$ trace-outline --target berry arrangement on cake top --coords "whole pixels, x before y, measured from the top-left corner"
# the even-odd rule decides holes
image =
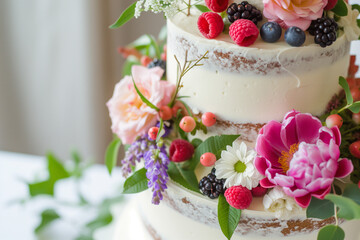
[[[176,204],[167,194],[172,182],[203,202],[216,203],[219,227],[229,240],[242,220],[242,212],[261,204],[261,211],[271,213],[274,218],[285,219],[303,214],[308,218],[325,219],[318,227],[318,239],[324,240],[335,231],[344,233],[340,225],[344,220],[360,219],[360,190],[358,186],[360,179],[360,81],[355,75],[358,69],[353,56],[351,60],[347,78],[337,76],[328,83],[315,78],[330,78],[329,74],[316,68],[321,64],[332,68],[331,61],[341,61],[334,67],[340,71],[348,67],[348,55],[340,55],[348,46],[349,41],[359,37],[360,29],[356,20],[360,6],[352,6],[343,0],[294,1],[272,0],[263,0],[263,4],[253,1],[230,2],[226,0],[186,1],[180,2],[173,0],[139,0],[124,12],[112,27],[118,27],[143,11],[164,12],[169,19],[179,13],[192,19],[182,24],[194,23],[188,30],[186,26],[175,33],[167,48],[165,38],[157,40],[149,34],[119,50],[127,59],[124,77],[115,87],[114,94],[107,104],[110,114],[114,139],[107,149],[106,162],[110,172],[116,164],[120,143],[127,144],[125,156],[121,163],[121,171],[126,178],[123,193],[152,192],[152,204]],[[267,117],[278,110],[280,116],[262,121],[251,120],[244,122],[228,121],[221,110],[229,106],[214,106],[225,99],[235,99],[241,94],[245,95],[247,104],[259,103]],[[331,87],[330,95],[321,97],[322,104],[313,101],[317,97],[300,94],[299,90],[310,89],[307,93],[322,95],[319,89]],[[299,109],[305,109],[310,105],[323,105],[321,111],[300,112],[293,106],[292,97],[298,102],[306,102]],[[273,54],[256,48],[260,45],[270,49],[280,46],[268,60],[254,55]],[[196,211],[195,205],[184,196],[180,201]],[[325,56],[322,60],[326,63],[312,61],[317,52]],[[203,104],[199,109],[188,99],[195,99]],[[335,49],[336,43],[340,36],[345,45]],[[297,70],[302,74],[313,82],[303,81],[298,76]],[[262,95],[274,92],[269,101],[264,101]],[[245,105],[245,113],[260,114]],[[301,51],[311,52],[315,54],[302,58]],[[303,64],[301,69],[287,67],[292,64]],[[279,98],[278,105],[266,108]],[[287,52],[300,56],[293,60]],[[232,54],[238,49],[245,50],[240,54]],[[237,79],[235,75],[244,73],[244,77]],[[277,77],[267,79],[271,72]],[[229,105],[236,105],[241,101],[233,101]],[[234,114],[244,109],[235,108]],[[268,80],[259,83],[256,78]],[[239,128],[245,136],[238,135]],[[211,47],[202,52],[204,46]],[[329,51],[321,49],[330,46]],[[285,91],[284,97],[277,97]],[[205,84],[198,84],[205,79]],[[337,238],[344,239],[344,234]]]

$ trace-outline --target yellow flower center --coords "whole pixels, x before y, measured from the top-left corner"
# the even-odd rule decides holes
[[[294,153],[298,151],[299,145],[299,143],[298,143],[291,145],[289,151],[283,151],[281,152],[281,156],[279,157],[278,162],[279,163],[281,164],[281,167],[283,170],[285,174],[289,169],[289,166],[290,162],[293,157]]]
[[[234,168],[237,173],[241,173],[245,171],[246,170],[246,166],[243,162],[239,161],[234,165]]]

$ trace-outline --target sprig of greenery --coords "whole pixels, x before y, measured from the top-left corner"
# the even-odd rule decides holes
[[[89,208],[93,209],[97,211],[97,215],[82,227],[80,235],[77,239],[93,239],[92,236],[95,230],[110,223],[113,219],[110,208],[113,204],[117,203],[123,199],[122,195],[104,199],[100,204],[93,204],[86,200],[80,191],[79,184],[84,172],[84,171],[93,164],[84,162],[78,152],[74,151],[72,154],[71,162],[65,166],[64,162],[58,159],[54,154],[50,153],[47,156],[48,166],[46,170],[48,173],[48,179],[40,182],[31,183],[27,184],[29,189],[29,195],[23,203],[27,203],[41,196],[50,196],[51,201],[55,203],[58,207],[65,208],[72,208],[76,207]],[[78,201],[71,202],[60,200],[54,195],[54,189],[56,184],[65,179],[68,179],[73,177],[76,185],[75,190],[78,197]],[[53,208],[46,208],[40,212],[40,222],[34,229],[35,234],[39,234],[53,222],[59,219],[67,220]]]
[[[176,85],[176,89],[172,99],[170,102],[169,106],[172,107],[174,104],[177,97],[179,91],[182,86],[182,82],[183,78],[189,71],[195,67],[201,66],[204,64],[200,64],[201,61],[205,59],[208,59],[207,55],[208,53],[208,51],[198,59],[196,60],[188,60],[188,51],[186,51],[185,54],[185,59],[183,65],[181,65],[175,54],[174,57],[177,63],[178,69],[178,75]]]

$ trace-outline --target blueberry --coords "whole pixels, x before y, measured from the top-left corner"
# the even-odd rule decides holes
[[[275,22],[268,22],[264,24],[263,24],[260,30],[260,34],[263,40],[266,42],[272,43],[277,41],[280,39],[282,32],[282,30],[279,24]]]
[[[294,27],[296,26],[288,28],[285,32],[285,41],[290,45],[296,47],[298,47],[304,44],[306,37],[305,32],[301,29],[297,27]]]

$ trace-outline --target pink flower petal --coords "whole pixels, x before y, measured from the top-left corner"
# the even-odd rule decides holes
[[[270,182],[268,178],[263,178],[265,179],[260,180],[260,185],[264,188],[272,188],[276,186],[276,185]]]
[[[299,114],[295,116],[296,120],[296,128],[299,142],[313,143],[317,143],[316,142],[319,137],[319,130],[322,126],[322,124],[320,120],[316,118],[309,114]]]
[[[329,193],[330,193],[331,187],[331,182],[328,187],[324,189],[322,189],[316,192],[313,192],[312,195],[313,196],[320,199],[324,199],[325,196]]]
[[[290,149],[290,146],[299,142],[298,139],[296,127],[296,122],[295,117],[288,117],[286,118],[285,118],[282,124],[281,134],[281,138],[285,146],[287,146],[287,150]]]
[[[294,179],[293,177],[280,174],[276,174],[276,177],[275,175],[274,180],[278,186],[287,187],[291,188],[290,187],[294,186]]]
[[[301,197],[295,197],[295,201],[297,202],[300,207],[305,208],[309,206],[311,199],[311,195],[309,194],[306,195]]]
[[[352,163],[351,160],[344,158],[342,159],[340,159],[338,163],[338,168],[336,172],[335,177],[340,178],[346,177],[348,175],[352,172],[354,168]]]
[[[334,127],[330,129],[333,131],[335,143],[340,146],[341,142],[341,134],[339,128],[336,126],[334,126]]]
[[[269,166],[268,167],[267,160],[265,158],[257,156],[254,160],[255,169],[256,168],[260,174],[265,175],[265,171],[267,170]]]

